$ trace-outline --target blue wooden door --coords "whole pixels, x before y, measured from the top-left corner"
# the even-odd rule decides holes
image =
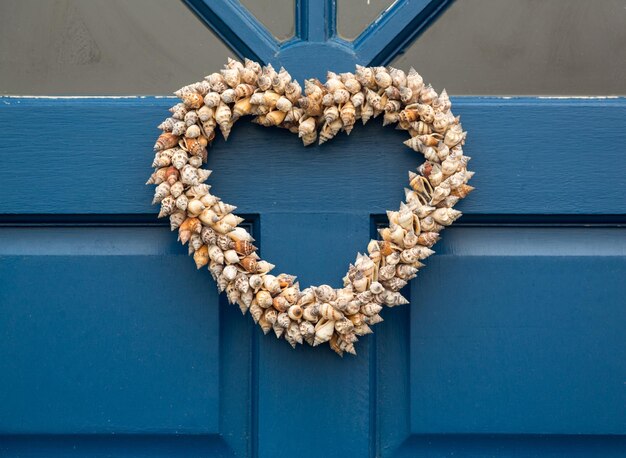
[[[625,99],[456,98],[452,102],[469,134],[466,148],[472,160],[477,190],[460,207],[465,216],[443,236],[427,266],[407,289],[412,304],[384,312],[384,322],[358,344],[358,355],[341,358],[323,348],[292,348],[261,331],[219,296],[207,270],[196,271],[187,254],[150,206],[151,190],[144,186],[156,127],[173,101],[159,98],[93,99],[2,98],[0,117],[5,140],[0,147],[4,170],[0,186],[0,456],[302,456],[623,456],[626,452],[626,232]],[[385,220],[384,210],[400,202],[406,171],[415,167],[416,154],[401,145],[403,133],[371,123],[320,147],[302,148],[298,139],[286,132],[240,123],[226,142],[217,139],[208,157],[213,189],[247,218],[263,255],[277,261],[277,271],[296,272],[302,285],[328,283],[336,287],[348,264]],[[445,1],[399,1],[351,44],[334,34],[334,1],[299,1],[296,38],[280,45],[236,1],[188,0],[189,6],[243,56],[284,66],[299,79],[352,69],[356,63],[384,65],[447,5]]]

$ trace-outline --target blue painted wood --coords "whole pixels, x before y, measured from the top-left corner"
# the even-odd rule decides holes
[[[472,183],[479,189],[459,207],[468,215],[493,215],[626,214],[626,201],[623,197],[626,163],[623,147],[626,142],[623,120],[626,116],[626,99],[536,99],[464,98],[454,98],[455,113],[459,113],[469,134],[465,150],[473,158],[469,166],[479,171]],[[0,147],[0,157],[9,171],[0,182],[0,214],[154,214],[150,187],[143,185],[150,170],[152,144],[158,133],[156,126],[174,100],[154,98],[126,99],[36,99],[4,98],[0,100],[0,122],[5,128],[5,140]],[[218,139],[209,153],[209,167],[216,171],[211,180],[215,193],[239,206],[239,211],[246,214],[284,211],[305,212],[344,212],[378,214],[403,199],[402,187],[407,184],[407,172],[423,159],[401,143],[407,134],[380,126],[378,119],[363,127],[358,125],[350,136],[340,135],[321,147],[303,148],[296,136],[283,130],[262,128],[243,120],[234,129],[228,142]],[[571,119],[584,120],[585,130]],[[367,184],[375,189],[364,190],[358,186]],[[268,183],[268,175],[274,178],[274,184]],[[255,166],[233,166],[238,163]]]
[[[293,76],[301,80],[314,77],[322,79],[329,69],[339,72],[352,71],[355,65],[386,65],[418,36],[454,0],[398,0],[375,21],[352,43],[338,37],[336,31],[336,0],[296,0],[295,17],[296,31],[294,38],[283,43],[278,43],[267,29],[258,22],[240,3],[230,0],[216,2],[209,0],[184,0],[191,10],[209,27],[228,44],[240,58],[247,57],[287,68]]]

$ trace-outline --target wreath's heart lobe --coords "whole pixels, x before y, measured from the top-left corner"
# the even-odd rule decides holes
[[[357,67],[356,73],[329,74],[325,85],[316,80],[306,80],[304,90],[283,68],[278,72],[248,60],[243,64],[230,60],[223,70],[176,92],[183,101],[170,109],[172,116],[158,126],[164,131],[155,144],[154,172],[147,183],[157,184],[153,201],[161,205],[160,217],[169,216],[172,230],[178,229],[180,242],[187,244],[198,268],[208,265],[220,291],[226,291],[229,301],[238,304],[244,314],[248,310],[266,334],[271,330],[294,346],[305,341],[313,346],[326,342],[338,353],[354,353],[354,344],[359,336],[371,333],[370,326],[382,321],[380,314],[383,307],[409,303],[399,292],[423,265],[421,261],[432,254],[440,232],[461,215],[452,207],[474,189],[466,183],[474,173],[466,171],[469,159],[462,151],[465,135],[458,120],[450,111],[451,104],[445,91],[438,95],[413,69],[407,73],[396,69]],[[305,145],[318,141],[324,143],[342,131],[349,133],[358,119],[364,122],[382,113],[384,125],[395,124],[411,134],[405,145],[424,154],[426,161],[414,172],[409,172],[409,189],[405,190],[406,202],[401,203],[399,210],[387,212],[390,226],[380,230],[381,240],[371,240],[367,247],[367,255],[359,254],[343,280],[343,288],[335,289],[327,285],[301,290],[293,275],[271,275],[274,265],[259,258],[250,233],[238,225],[244,220],[234,214],[235,207],[210,194],[206,181],[211,172],[201,168],[217,128],[227,138],[235,120],[247,115],[255,115],[253,121],[262,125],[283,127],[299,135]]]

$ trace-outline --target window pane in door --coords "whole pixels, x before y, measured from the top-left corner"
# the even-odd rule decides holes
[[[0,93],[19,95],[107,95],[148,94],[169,95],[182,85],[199,80],[205,75],[221,67],[229,56],[235,57],[234,53],[180,1],[161,0],[1,0],[0,5],[0,17],[4,18],[0,33]]]

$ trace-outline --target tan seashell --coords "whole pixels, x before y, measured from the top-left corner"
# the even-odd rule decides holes
[[[239,260],[239,264],[247,271],[253,273],[261,272],[262,270],[261,261],[257,261],[254,257],[250,256],[246,256]]]
[[[231,112],[229,106],[222,102],[217,106],[215,118],[226,141],[230,133],[232,127]]]
[[[396,267],[396,273],[397,277],[407,281],[415,277],[418,270],[416,267],[409,265],[405,264],[401,264]]]
[[[438,223],[444,226],[449,226],[457,219],[461,216],[461,212],[450,208],[437,208],[432,214],[432,218]]]
[[[272,329],[273,325],[273,323],[271,323],[266,319],[265,314],[262,314],[259,318],[258,323],[262,330],[262,331],[265,335]]]
[[[179,226],[179,240],[184,244],[186,244],[190,238],[192,233],[201,233],[202,223],[196,218],[192,217],[187,219]]]
[[[167,216],[174,212],[176,208],[175,201],[175,199],[171,196],[166,196],[161,202],[161,207],[158,216],[160,218]]]
[[[329,302],[325,302],[320,305],[320,315],[324,318],[329,320],[336,321],[341,319],[345,316],[333,307]]]
[[[208,254],[211,260],[219,264],[224,264],[224,255],[222,251],[215,245],[209,245],[208,250]]]
[[[259,320],[263,314],[263,310],[257,303],[253,302],[250,307],[249,309],[252,317],[255,323],[258,323]]]
[[[238,272],[237,268],[233,265],[226,265],[222,271],[222,275],[226,280],[230,282],[234,280],[238,276]]]
[[[271,295],[268,291],[261,289],[256,294],[256,300],[260,307],[264,308],[268,308],[272,306],[273,304],[273,299]]]
[[[288,310],[288,314],[291,319],[295,321],[299,321],[302,318],[303,312],[302,308],[298,305],[292,305]]]
[[[232,121],[236,120],[243,116],[251,114],[252,110],[251,97],[247,97],[237,101],[234,106],[232,112]]]
[[[178,144],[179,137],[169,132],[163,132],[158,138],[154,146],[154,151],[160,151],[172,148]]]
[[[184,94],[181,98],[183,102],[188,108],[195,109],[200,108],[203,104],[203,97],[199,94],[195,92],[191,92]]]
[[[334,327],[335,325],[334,321],[319,321],[315,328],[315,335],[314,342],[313,346],[316,346],[322,343],[329,341],[334,331]]]
[[[379,269],[378,275],[378,279],[382,281],[389,280],[394,277],[396,272],[396,268],[395,265],[385,265]]]
[[[376,303],[370,302],[361,307],[361,313],[362,313],[367,316],[372,316],[378,314],[383,308],[382,306]]]
[[[466,197],[469,193],[473,191],[475,188],[469,185],[463,184],[451,191],[450,195],[455,196],[462,198]]]
[[[304,308],[303,309],[303,319],[312,323],[317,323],[320,317],[319,310],[319,305],[315,304],[316,305],[310,305]]]
[[[257,262],[257,266],[256,271],[258,273],[266,273],[274,269],[275,265],[263,260]]]

